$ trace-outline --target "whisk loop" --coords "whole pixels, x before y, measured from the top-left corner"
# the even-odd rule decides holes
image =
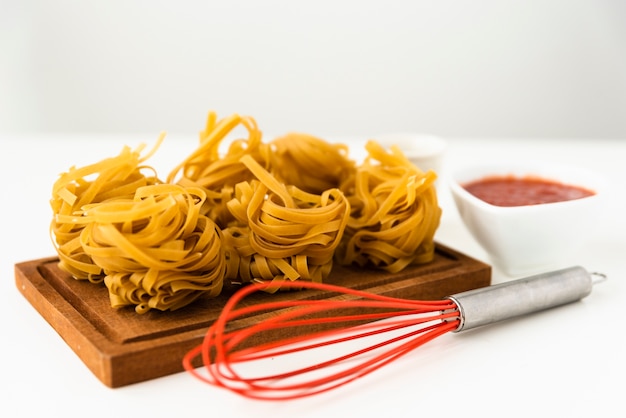
[[[255,292],[271,290],[277,284],[272,282],[248,285],[234,294],[227,303],[220,316],[208,330],[202,343],[187,353],[183,360],[183,367],[194,376],[207,383],[227,389],[246,397],[267,400],[285,400],[314,395],[337,388],[373,372],[437,337],[449,332],[456,332],[581,299],[590,293],[593,280],[590,274],[579,266],[457,294],[441,300],[427,301],[401,299],[322,283],[285,281],[280,283],[281,289],[322,290],[337,295],[325,300],[286,300],[247,305],[245,298]],[[237,321],[249,315],[263,313],[263,320],[244,328],[237,325]],[[292,361],[299,365],[309,364],[289,369]],[[196,368],[198,357],[204,367]],[[286,371],[277,370],[285,365]]]

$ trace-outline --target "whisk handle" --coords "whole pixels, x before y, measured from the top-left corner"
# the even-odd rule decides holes
[[[461,322],[458,328],[454,332],[470,329],[522,315],[562,305],[580,300],[590,294],[594,283],[594,275],[580,266],[575,266],[486,287],[455,294],[448,297],[456,303],[460,312]]]

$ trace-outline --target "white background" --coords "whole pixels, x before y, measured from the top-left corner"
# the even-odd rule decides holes
[[[129,416],[317,417],[344,414],[367,417],[440,415],[498,417],[562,416],[587,417],[614,415],[623,409],[623,385],[620,379],[626,372],[626,349],[622,331],[626,267],[624,253],[626,232],[625,155],[626,134],[626,3],[618,0],[487,1],[266,1],[0,0],[0,176],[3,180],[0,273],[0,317],[3,321],[0,403],[0,416],[100,417]],[[384,131],[427,132],[449,138],[448,166],[514,156],[524,160],[540,156],[597,170],[615,182],[608,211],[594,237],[574,261],[610,277],[582,302],[464,334],[446,335],[371,376],[337,392],[292,403],[257,403],[202,384],[182,373],[114,390],[104,387],[15,287],[13,264],[54,254],[48,233],[50,188],[59,172],[117,154],[123,145],[153,144],[162,129],[171,132],[153,161],[162,174],[195,147],[197,134],[211,108],[223,116],[236,112],[253,116],[265,132],[273,135],[295,130],[336,138],[356,137],[359,141]],[[441,189],[443,217],[437,240],[471,256],[488,261],[462,224],[445,188]]]
[[[114,0],[102,1],[56,0],[0,0],[0,132],[114,132],[155,134],[161,131],[196,134],[202,127],[206,113],[213,108],[223,116],[234,112],[254,116],[263,131],[278,134],[294,130],[321,135],[369,136],[388,131],[428,132],[444,136],[485,137],[626,137],[626,3],[619,0],[534,0],[526,1],[324,0],[310,1],[264,0],[206,1]]]
[[[3,193],[2,220],[3,245],[0,260],[0,317],[2,321],[2,355],[0,361],[0,417],[124,418],[129,417],[312,418],[342,416],[365,418],[398,417],[458,417],[505,418],[553,417],[582,418],[618,416],[624,405],[623,377],[626,373],[626,341],[622,332],[626,290],[626,165],[626,141],[570,139],[564,147],[562,139],[449,139],[446,157],[448,168],[471,162],[479,164],[513,155],[522,160],[535,158],[537,154],[548,155],[557,163],[585,166],[607,177],[611,184],[609,202],[599,225],[578,254],[571,254],[570,262],[607,275],[609,280],[593,288],[592,294],[580,302],[466,332],[441,336],[372,374],[336,391],[293,402],[256,402],[202,383],[184,372],[112,390],[98,380],[58,334],[20,293],[13,276],[14,263],[53,256],[54,252],[47,229],[52,215],[48,202],[53,178],[73,164],[81,166],[118,153],[124,145],[136,146],[144,135],[86,135],[83,142],[68,134],[34,134],[12,142],[0,140],[0,178],[5,179]],[[443,214],[436,240],[482,261],[489,261],[459,218],[448,189],[442,187],[439,193]],[[158,172],[165,173],[196,147],[196,136],[171,135],[150,161]],[[494,270],[493,283],[507,279]],[[357,151],[362,145],[354,144],[350,149]]]

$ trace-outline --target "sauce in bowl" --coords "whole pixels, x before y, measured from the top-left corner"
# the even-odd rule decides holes
[[[476,197],[492,205],[506,207],[536,205],[540,204],[561,202],[578,199],[594,195],[595,192],[582,187],[564,184],[559,182],[534,176],[519,177],[509,176],[492,176],[463,184],[463,188]]]

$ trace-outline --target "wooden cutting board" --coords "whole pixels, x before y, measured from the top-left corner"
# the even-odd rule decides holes
[[[66,342],[98,379],[111,388],[119,387],[183,371],[182,360],[186,353],[201,342],[207,330],[237,287],[226,287],[218,298],[198,300],[191,305],[174,312],[163,312],[152,310],[142,315],[137,315],[132,307],[116,310],[110,307],[107,287],[73,279],[58,268],[56,257],[23,262],[15,265],[16,286],[24,296]],[[436,300],[455,293],[491,285],[491,267],[452,249],[438,244],[434,260],[428,264],[413,266],[394,274],[368,269],[335,267],[326,282],[379,294],[409,299]],[[252,295],[259,301],[280,298],[326,299],[334,296],[324,292],[308,291]],[[257,322],[258,318],[251,316],[239,321],[238,327]]]

